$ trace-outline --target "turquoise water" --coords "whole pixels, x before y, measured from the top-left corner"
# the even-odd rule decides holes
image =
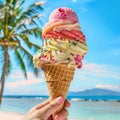
[[[69,120],[120,120],[120,102],[109,101],[78,101],[74,100],[76,101],[70,101],[71,103],[71,107],[68,109],[69,113]],[[2,107],[1,109],[2,111],[15,112],[23,114],[27,112],[34,106],[42,102],[47,99],[33,99],[21,98],[23,99],[15,98],[4,98],[3,101]]]

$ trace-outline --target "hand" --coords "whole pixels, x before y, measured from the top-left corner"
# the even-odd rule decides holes
[[[57,98],[51,102],[49,101],[51,100],[48,100],[38,105],[33,108],[26,114],[22,120],[54,120],[52,119],[52,115],[60,106],[60,105],[64,103],[65,100],[65,105],[63,109],[58,113],[56,114],[55,119],[56,120],[67,120],[68,115],[68,111],[64,108],[66,107],[70,107],[70,103],[62,97],[59,97]]]

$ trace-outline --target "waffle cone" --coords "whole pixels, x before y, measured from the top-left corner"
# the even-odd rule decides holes
[[[71,65],[68,69],[68,65],[66,64],[57,64],[59,65],[51,64],[45,64],[43,68],[47,84],[50,98],[51,101],[58,97],[59,96],[64,96],[62,97],[66,98],[69,88],[71,82],[73,78],[75,69],[75,68],[76,67]],[[55,112],[55,114],[62,110],[62,109],[64,105],[65,104],[61,105],[59,109]]]

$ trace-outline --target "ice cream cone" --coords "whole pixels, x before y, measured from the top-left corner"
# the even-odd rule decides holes
[[[68,68],[68,65],[66,64],[57,64],[59,65],[51,64],[45,64],[43,68],[46,79],[49,92],[50,99],[51,101],[58,97],[59,96],[64,96],[62,97],[66,98],[70,84],[72,80],[74,75],[75,67],[76,66],[72,65]],[[55,112],[53,116],[57,113],[63,109],[64,104],[62,105],[61,105],[59,109]]]
[[[81,28],[78,19],[77,15],[72,9],[64,7],[63,7],[55,9],[49,16],[49,21],[46,23],[42,29],[42,37],[44,40],[42,47],[34,56],[33,58],[34,66],[38,68],[42,68],[44,71],[49,92],[50,100],[52,101],[59,96],[64,96],[62,97],[66,98],[69,88],[71,82],[73,78],[75,70],[75,68],[79,68],[79,70],[82,66],[82,61],[84,57],[88,50],[85,35],[82,33]],[[59,107],[54,114],[54,115],[63,109],[64,104]]]

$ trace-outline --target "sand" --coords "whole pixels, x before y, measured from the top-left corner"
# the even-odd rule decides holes
[[[24,115],[17,114],[19,113],[7,112],[1,112],[0,110],[0,120],[22,120],[22,116]]]

